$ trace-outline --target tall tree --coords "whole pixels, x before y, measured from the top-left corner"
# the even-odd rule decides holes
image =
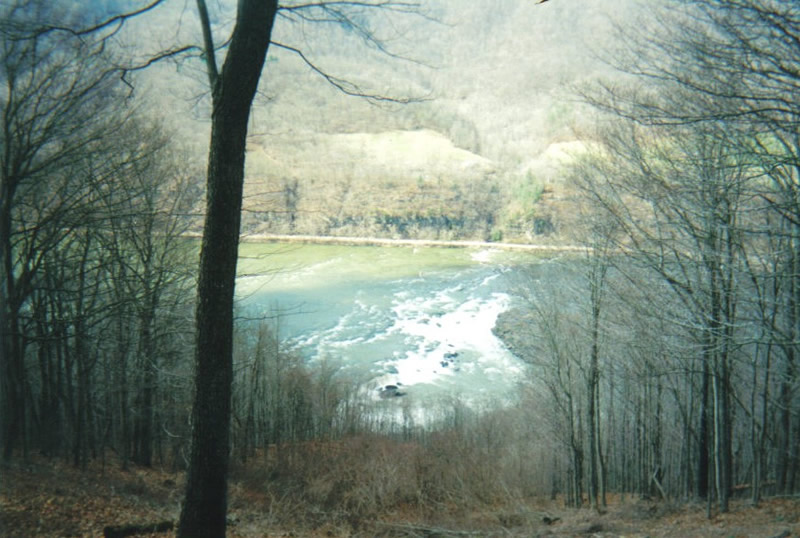
[[[205,0],[197,0],[203,32],[205,56],[212,99],[212,127],[208,161],[206,213],[201,250],[196,310],[195,399],[192,414],[192,445],[185,497],[177,532],[178,537],[221,537],[225,535],[226,522],[232,373],[234,294],[241,214],[246,141],[250,111],[266,56],[278,7],[277,0],[240,0],[228,51],[221,72],[217,67],[208,11]]]
[[[605,467],[600,436],[601,430],[600,389],[601,315],[605,307],[603,295],[606,291],[606,280],[609,266],[608,253],[603,247],[602,238],[593,245],[588,253],[588,269],[587,280],[589,289],[590,303],[590,342],[589,365],[587,375],[587,407],[588,489],[589,501],[592,509],[598,510],[598,499],[602,507],[606,507],[605,484]]]
[[[233,352],[233,304],[240,228],[248,120],[271,39],[272,29],[279,10],[290,20],[338,24],[381,52],[388,53],[383,43],[376,38],[365,18],[365,10],[386,10],[413,13],[417,7],[415,3],[379,1],[291,3],[279,7],[277,0],[239,0],[235,22],[222,68],[217,67],[216,52],[208,6],[204,0],[196,0],[202,29],[204,54],[212,100],[212,127],[208,161],[206,212],[201,251],[197,293],[195,369],[195,400],[192,413],[192,449],[184,502],[178,528],[178,537],[224,536],[228,474]],[[295,54],[329,83],[346,94],[378,100],[398,101],[402,99],[364,93],[358,86],[328,74],[318,67],[300,49],[276,42],[278,47]]]

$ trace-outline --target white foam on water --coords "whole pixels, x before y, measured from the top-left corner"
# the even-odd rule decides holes
[[[374,342],[382,337],[381,325],[387,324],[382,319],[386,316],[377,305],[367,303],[357,297],[353,302],[351,310],[340,317],[333,327],[312,332],[305,337],[296,339],[294,344],[302,348],[315,348],[319,351],[330,349],[345,350],[361,344]]]
[[[470,256],[472,260],[483,264],[487,263],[491,263],[496,254],[500,252],[498,249],[483,249],[473,253]]]
[[[326,309],[324,298],[320,305],[320,326],[296,335],[291,342],[312,361],[329,357],[339,360],[374,389],[394,385],[419,405],[426,405],[432,397],[461,394],[465,399],[500,396],[508,393],[523,371],[522,364],[493,333],[497,317],[512,306],[512,297],[503,291],[502,266],[485,270],[449,272],[444,280],[441,273],[426,277],[403,278],[377,286],[367,282],[363,288],[356,287],[355,296],[337,295]],[[324,311],[337,311],[334,316],[326,318]],[[374,397],[379,399],[382,393],[375,389]],[[406,403],[406,397],[390,400]]]
[[[511,299],[508,294],[495,292],[487,297],[464,296],[463,286],[456,286],[436,293],[430,297],[413,297],[404,293],[397,294],[392,308],[398,319],[388,332],[404,336],[411,349],[405,352],[396,352],[393,359],[385,364],[394,373],[377,381],[389,380],[408,386],[425,383],[431,384],[458,383],[458,379],[480,377],[472,380],[478,382],[488,374],[507,376],[516,374],[522,371],[516,360],[492,332],[498,316],[510,307]],[[494,278],[489,277],[480,285],[485,285]],[[481,390],[487,387],[470,387],[470,390]]]
[[[498,278],[499,278],[500,274],[496,274],[485,277],[481,284],[481,286],[485,286],[492,282],[494,280]]]

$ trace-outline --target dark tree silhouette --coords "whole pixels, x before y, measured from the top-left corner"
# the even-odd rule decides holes
[[[232,382],[233,334],[233,305],[242,203],[246,143],[248,120],[269,46],[276,15],[281,11],[290,19],[298,15],[311,22],[329,22],[332,18],[379,50],[388,52],[360,18],[348,16],[347,8],[359,10],[380,9],[414,14],[418,4],[387,1],[323,2],[280,5],[274,0],[239,0],[235,24],[221,71],[217,67],[215,48],[207,5],[204,0],[197,0],[204,41],[203,46],[212,98],[212,128],[208,164],[206,214],[202,243],[197,296],[195,370],[195,399],[192,416],[193,423],[192,448],[184,503],[177,532],[178,537],[225,536],[226,486],[229,463],[229,448]],[[318,67],[297,48],[278,43],[273,44],[298,55],[314,71],[345,94],[381,101],[408,102],[412,100],[367,93],[345,80],[330,75]]]
[[[271,33],[278,7],[276,0],[243,0],[239,2],[236,22],[222,70],[218,71],[214,57],[214,48],[205,0],[197,0],[202,23],[208,73],[212,96],[212,128],[208,162],[206,216],[203,234],[198,284],[195,390],[193,413],[192,449],[184,503],[177,532],[178,537],[225,537],[232,372],[233,321],[234,290],[240,227],[246,141],[249,115],[269,45]]]

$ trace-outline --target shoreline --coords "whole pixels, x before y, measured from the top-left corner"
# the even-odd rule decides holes
[[[369,237],[329,236],[275,234],[242,234],[240,242],[265,243],[275,242],[286,243],[293,243],[324,244],[350,246],[406,246],[452,248],[490,248],[513,251],[544,252],[586,252],[588,247],[576,245],[556,245],[477,241],[473,240],[444,240],[422,239],[400,239]],[[186,234],[192,237],[200,238],[200,234]]]

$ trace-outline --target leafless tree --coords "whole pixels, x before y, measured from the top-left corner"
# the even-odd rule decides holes
[[[217,64],[217,49],[206,1],[198,0],[197,4],[203,37],[203,48],[212,100],[212,125],[208,164],[206,209],[198,281],[196,325],[197,335],[196,349],[195,398],[193,413],[192,451],[184,503],[178,528],[178,536],[224,536],[230,429],[233,338],[233,307],[243,191],[245,150],[249,116],[270,44],[298,55],[308,66],[344,93],[376,100],[390,99],[384,96],[369,93],[343,79],[331,75],[319,68],[298,48],[279,43],[271,43],[273,26],[278,16],[301,21],[341,25],[369,45],[389,54],[380,40],[375,37],[364,15],[370,12],[416,11],[416,4],[390,1],[291,3],[280,5],[275,1],[241,0],[238,5],[235,24],[227,44],[224,61],[220,69]]]
[[[788,440],[797,435],[791,409],[797,408],[791,387],[796,385],[795,348],[787,343],[796,330],[795,302],[792,283],[794,248],[783,248],[783,263],[754,266],[753,261],[767,259],[777,236],[795,237],[796,216],[797,142],[797,72],[790,66],[797,61],[797,48],[790,44],[800,33],[800,13],[795,3],[779,1],[725,2],[706,0],[698,2],[665,2],[666,9],[656,12],[652,26],[645,23],[626,33],[628,47],[613,60],[631,84],[608,84],[583,93],[589,103],[617,119],[617,126],[598,131],[593,138],[601,149],[594,161],[598,172],[583,186],[600,211],[616,220],[625,234],[618,247],[659,275],[689,312],[687,337],[695,338],[702,376],[698,414],[695,488],[704,498],[712,486],[724,512],[735,480],[733,458],[737,366],[745,342],[753,338],[741,313],[762,312],[753,321],[764,326],[765,346],[776,336],[781,342],[782,425],[777,456],[776,479],[782,489],[794,487],[797,455]],[[777,318],[764,309],[750,309],[752,289],[742,285],[747,279],[764,292],[763,282],[787,282],[776,301],[786,305]],[[777,219],[758,222],[753,216],[769,207],[788,224],[776,226]],[[767,382],[759,390],[770,391]]]
[[[27,440],[25,429],[28,417],[24,360],[26,341],[23,337],[22,316],[49,254],[60,247],[74,232],[92,220],[93,203],[103,197],[104,182],[130,165],[137,157],[133,152],[128,159],[108,159],[116,143],[107,134],[123,129],[132,113],[119,105],[118,81],[101,44],[62,33],[39,33],[35,30],[45,18],[58,16],[57,7],[38,2],[4,4],[0,29],[0,78],[3,82],[0,104],[2,111],[2,152],[0,158],[0,335],[3,377],[3,457],[9,459],[16,444]]]

